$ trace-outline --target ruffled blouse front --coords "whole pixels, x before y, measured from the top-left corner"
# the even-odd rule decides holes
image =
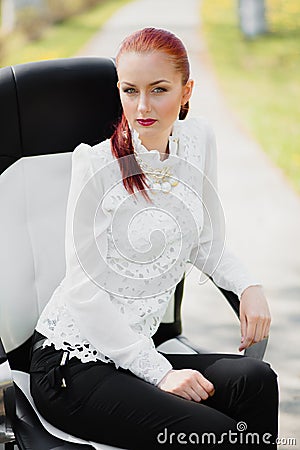
[[[77,357],[83,362],[101,360],[129,370],[146,381],[156,385],[172,367],[168,360],[156,350],[152,338],[160,323],[178,283],[187,269],[187,264],[191,263],[213,278],[217,285],[240,295],[245,288],[257,282],[251,278],[238,260],[224,248],[224,223],[216,190],[216,151],[214,137],[209,127],[200,118],[175,122],[169,141],[169,156],[161,162],[159,150],[148,150],[143,146],[137,132],[131,132],[136,160],[148,165],[154,170],[167,168],[176,182],[169,193],[156,189],[148,191],[153,203],[149,203],[140,195],[130,195],[124,187],[118,161],[113,158],[109,140],[92,147],[82,143],[72,153],[72,174],[67,208],[65,245],[66,261],[66,275],[53,294],[41,315],[36,328],[41,333],[47,337],[46,345],[54,344],[56,348],[68,350],[71,357]],[[148,177],[151,183],[151,170]]]
[[[142,143],[139,134],[136,130],[132,129],[131,128],[131,132],[134,149],[134,153],[140,157],[151,160],[155,168],[156,164],[159,167],[163,166],[170,162],[170,159],[168,162],[168,158],[161,160],[161,154],[158,150],[152,149],[154,150],[148,150]],[[172,133],[169,137],[169,143],[168,147],[169,151],[169,155],[174,156],[178,155],[179,131],[180,127],[180,123],[176,121],[173,126]]]

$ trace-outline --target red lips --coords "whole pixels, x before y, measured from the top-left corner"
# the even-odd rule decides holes
[[[148,127],[146,126],[150,126],[153,125],[156,121],[157,123],[157,120],[149,118],[150,119],[137,119],[137,121],[140,125],[144,126]]]

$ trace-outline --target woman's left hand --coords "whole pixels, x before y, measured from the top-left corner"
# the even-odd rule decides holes
[[[250,286],[241,294],[240,305],[241,338],[241,344],[239,347],[239,352],[247,348],[253,344],[259,342],[268,336],[270,327],[271,319],[268,303],[261,286]]]

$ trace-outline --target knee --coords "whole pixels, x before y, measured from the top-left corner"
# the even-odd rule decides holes
[[[271,367],[269,363],[250,357],[246,356],[244,360],[245,373],[251,376],[255,376],[261,378],[261,379],[268,378],[272,378],[276,379],[277,375]]]
[[[277,390],[277,375],[271,367],[269,363],[250,357],[244,357],[243,372],[246,382],[251,386],[258,389],[267,386],[271,390]]]

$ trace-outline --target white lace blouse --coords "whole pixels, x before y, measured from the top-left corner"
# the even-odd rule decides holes
[[[147,179],[151,188],[146,190],[153,203],[148,203],[141,194],[131,195],[124,187],[118,160],[113,157],[109,139],[92,147],[82,143],[72,152],[72,174],[67,208],[65,244],[66,274],[42,312],[36,327],[47,339],[44,345],[54,344],[56,349],[68,350],[71,357],[77,357],[83,362],[101,360],[129,370],[139,377],[156,386],[172,367],[168,360],[156,350],[152,338],[160,323],[177,285],[190,263],[200,269],[201,273],[210,275],[218,286],[236,293],[239,297],[248,286],[256,284],[239,261],[225,249],[225,235],[224,218],[217,192],[217,168],[215,138],[210,128],[200,117],[176,122],[169,140],[169,157],[161,162],[158,150],[149,151],[142,145],[137,132],[133,132],[134,155],[124,158],[135,158],[148,167]],[[160,184],[153,184],[152,169],[167,169],[169,175],[167,179],[173,186],[168,193],[159,188]]]

